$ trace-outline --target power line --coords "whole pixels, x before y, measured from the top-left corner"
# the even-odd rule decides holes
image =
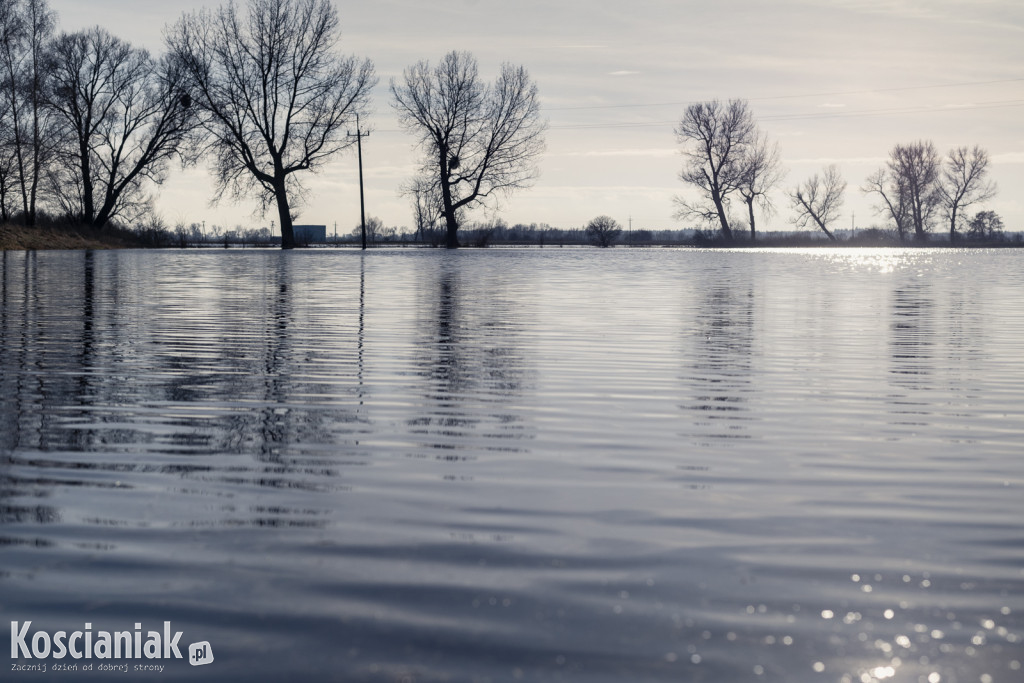
[[[356,134],[349,132],[347,136],[356,138],[358,155],[360,194],[361,236],[362,234],[362,250],[366,250],[367,246],[367,242],[365,212],[363,178],[363,169],[361,147],[361,142],[362,138],[369,136],[370,132],[363,132],[360,127],[359,119],[359,115],[356,113]]]
[[[846,112],[818,112],[806,114],[789,114],[758,117],[758,121],[777,121],[828,118],[843,118],[869,116],[885,114],[930,113],[944,113],[970,111],[974,110],[1024,106],[1024,99],[1020,100],[1012,100],[985,102],[962,107],[933,108],[927,107],[910,107],[861,110]],[[658,127],[669,126],[677,124],[678,120],[671,121],[603,123],[587,124],[570,124],[558,126],[550,126],[551,129],[568,130],[580,130],[610,128]]]
[[[793,94],[747,98],[748,101],[762,101],[816,97],[908,91],[1009,83],[1024,81],[1024,78],[1013,78],[982,81],[975,81],[933,85],[911,86],[843,91],[834,91],[800,94]],[[688,100],[654,103],[642,103],[576,106],[562,107],[544,107],[543,111],[595,110],[600,109],[635,108],[671,106],[684,106],[696,103],[704,100]]]

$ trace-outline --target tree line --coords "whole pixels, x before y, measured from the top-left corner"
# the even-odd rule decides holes
[[[99,27],[58,34],[55,16],[44,0],[0,1],[0,221],[34,225],[45,212],[98,229],[137,221],[151,210],[154,188],[164,180],[173,164],[188,166],[208,160],[214,180],[214,202],[224,197],[256,199],[262,211],[276,212],[284,249],[296,246],[293,222],[305,191],[301,179],[356,142],[350,124],[369,111],[370,92],[377,82],[372,61],[339,54],[340,31],[337,11],[330,0],[249,0],[243,10],[233,3],[185,14],[166,30],[165,53],[156,57]],[[529,186],[537,176],[547,124],[541,119],[538,88],[524,67],[504,64],[494,82],[483,79],[471,53],[452,51],[434,65],[420,60],[390,82],[391,103],[403,128],[414,136],[422,155],[418,173],[401,190],[411,199],[418,232],[442,230],[448,248],[459,246],[459,230],[473,208]],[[756,213],[773,213],[772,193],[785,176],[778,147],[758,127],[746,100],[711,101],[688,106],[675,132],[685,154],[681,180],[695,189],[697,198],[677,198],[677,217],[716,225],[725,241],[733,240],[732,206],[742,204],[752,240],[757,236]],[[868,178],[861,190],[878,198],[878,209],[903,237],[923,239],[939,218],[948,222],[951,241],[964,229],[967,208],[994,197],[996,187],[988,178],[988,154],[980,148],[958,147],[941,158],[931,142],[922,141],[893,147],[888,163]],[[797,227],[817,227],[832,239],[847,183],[834,165],[788,191]],[[585,228],[592,242],[606,247],[621,235],[621,226],[601,215]]]
[[[698,199],[676,198],[678,218],[695,218],[718,224],[723,238],[733,240],[729,208],[734,197],[746,204],[751,240],[756,239],[754,205],[767,214],[774,210],[768,191],[779,185],[784,176],[777,144],[772,144],[758,127],[746,100],[714,101],[690,104],[675,132],[684,150],[684,167],[679,178],[696,189]],[[997,185],[988,178],[989,156],[981,147],[956,147],[942,157],[931,141],[921,141],[893,146],[886,164],[868,177],[860,191],[877,197],[876,211],[895,229],[901,241],[911,237],[922,242],[940,219],[948,228],[951,243],[968,227],[966,209],[995,197]],[[830,165],[787,191],[794,215],[792,221],[798,228],[817,227],[833,240],[837,239],[831,228],[838,219],[847,185],[836,165]],[[985,221],[991,212],[980,212]]]
[[[0,220],[34,226],[42,209],[100,230],[113,221],[132,222],[149,210],[152,187],[164,179],[172,161],[187,165],[209,159],[215,183],[215,198],[256,198],[264,211],[276,209],[284,248],[294,247],[295,206],[303,198],[302,173],[321,168],[326,161],[354,143],[348,124],[368,110],[370,92],[377,81],[371,60],[341,56],[337,51],[340,35],[337,10],[329,0],[250,0],[243,12],[234,3],[186,14],[166,31],[166,53],[157,58],[100,28],[56,34],[56,18],[44,0],[3,0],[0,11]],[[403,125],[417,136],[424,156],[420,175],[407,186],[422,221],[446,223],[448,247],[456,246],[459,223],[469,209],[497,195],[526,186],[536,175],[536,160],[543,149],[544,122],[540,120],[537,88],[524,68],[505,64],[493,84],[480,78],[475,57],[465,52],[450,52],[435,68],[423,61],[406,69],[403,80],[391,82],[393,104]]]

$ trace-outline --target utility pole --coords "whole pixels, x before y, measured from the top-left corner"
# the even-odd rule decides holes
[[[357,146],[359,169],[360,197],[361,222],[362,250],[367,248],[364,196],[361,145],[361,139],[368,136],[370,133],[362,133],[359,123],[359,117],[357,113],[356,117],[357,129],[356,134],[348,133],[348,137],[355,137],[357,140]]]

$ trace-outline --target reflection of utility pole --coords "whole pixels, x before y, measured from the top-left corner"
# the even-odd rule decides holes
[[[348,133],[348,137],[355,137],[357,140],[357,145],[359,169],[360,195],[361,225],[362,245],[362,249],[365,250],[367,246],[365,214],[363,182],[362,160],[361,149],[361,139],[368,136],[370,133],[362,133],[359,124],[359,117],[357,113],[356,117],[357,129],[356,134]]]

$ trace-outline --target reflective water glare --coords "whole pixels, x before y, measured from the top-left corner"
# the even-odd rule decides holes
[[[0,320],[0,603],[5,620],[33,620],[32,630],[156,628],[169,619],[188,642],[209,641],[217,659],[205,668],[170,661],[158,680],[210,678],[372,681],[843,681],[1003,682],[1024,680],[1024,251],[914,250],[703,251],[542,249],[532,250],[347,252],[193,251],[3,253]]]

